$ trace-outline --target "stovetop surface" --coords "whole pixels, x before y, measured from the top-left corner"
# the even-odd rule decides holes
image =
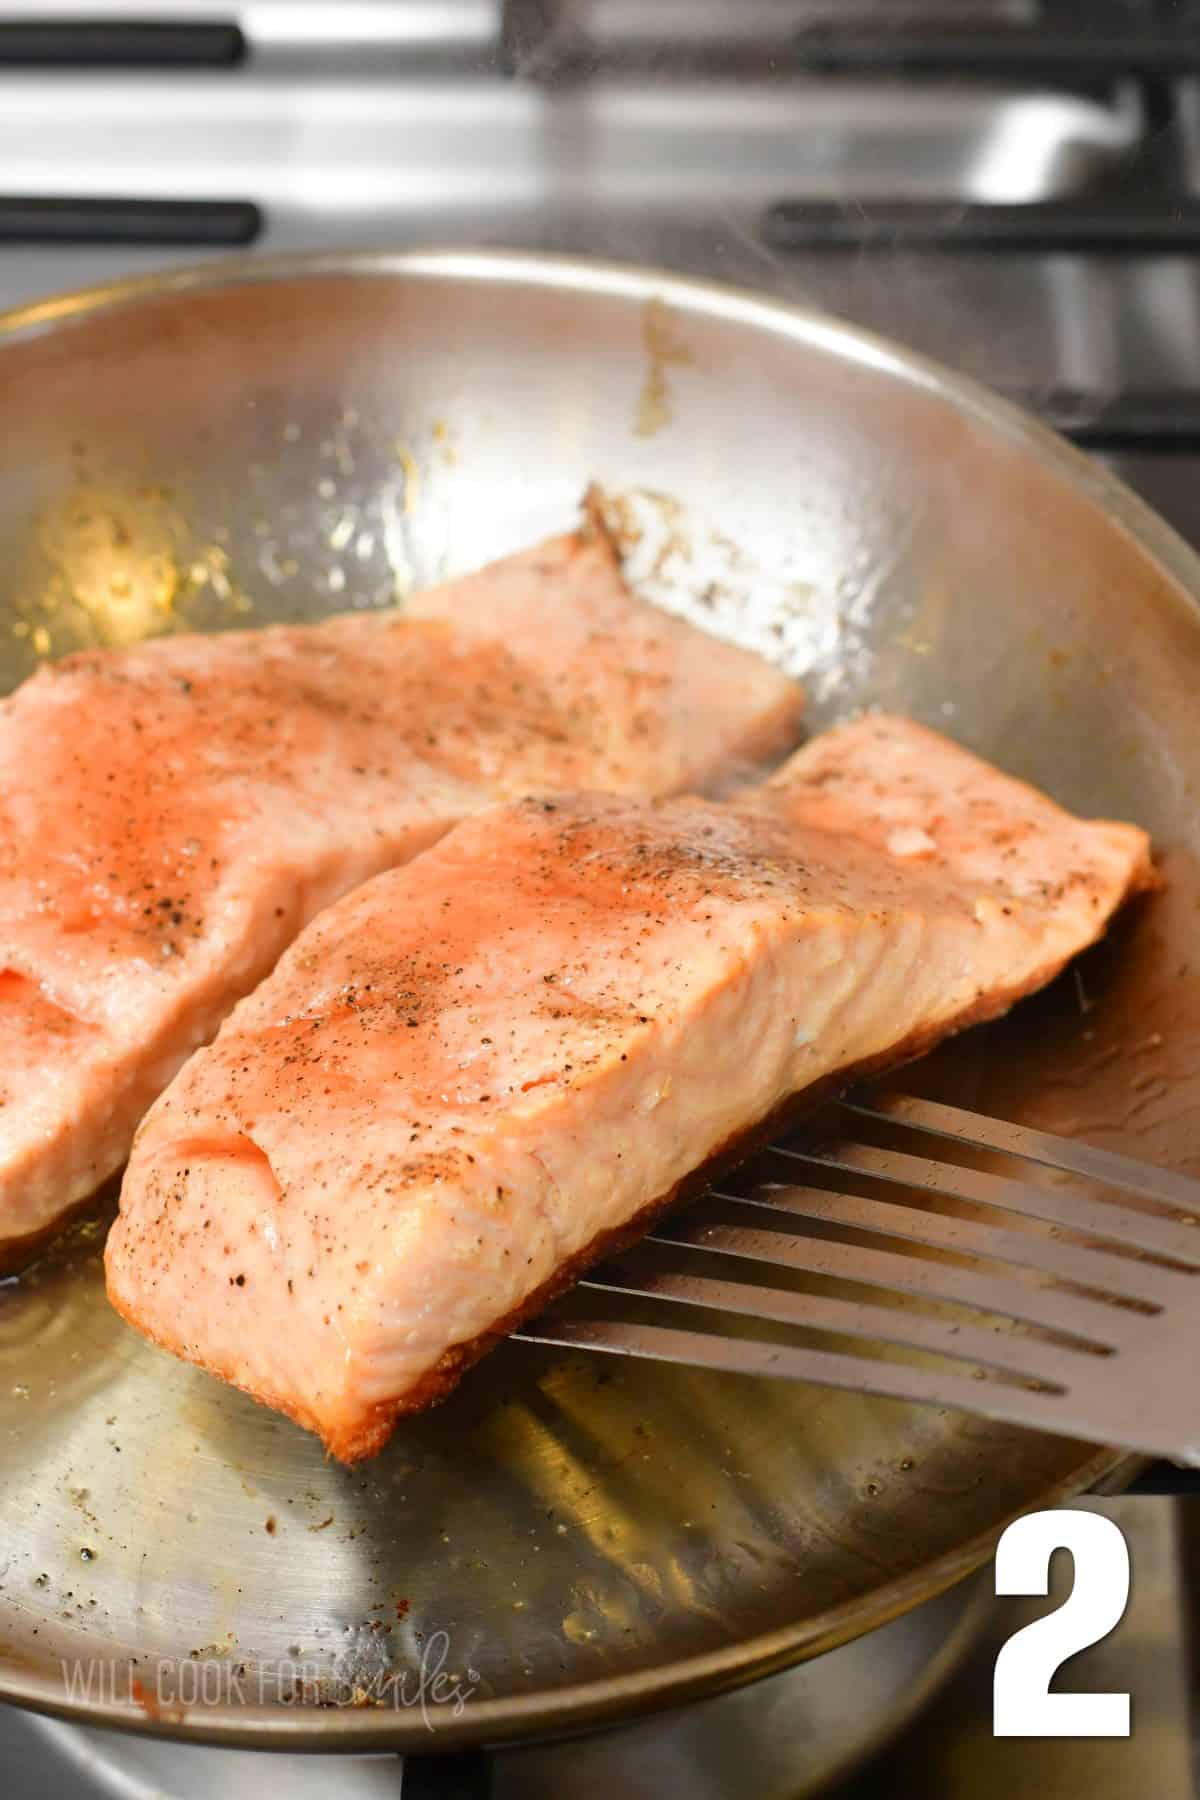
[[[433,244],[507,244],[655,264],[831,309],[1027,400],[1090,442],[1121,445],[1134,483],[1189,529],[1188,486],[1160,467],[1162,449],[1200,451],[1200,0],[1090,0],[1085,21],[1073,0],[749,0],[361,0],[232,0],[224,8],[189,0],[18,0],[0,18],[0,305],[221,255]],[[157,18],[159,35],[147,44],[80,21]]]

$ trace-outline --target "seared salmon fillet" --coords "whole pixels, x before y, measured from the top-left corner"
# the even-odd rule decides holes
[[[135,1144],[107,1251],[108,1292],[119,1311],[145,1335],[297,1419],[347,1462],[377,1451],[400,1415],[441,1397],[467,1364],[617,1240],[647,1226],[692,1172],[735,1145],[813,1084],[909,1056],[1043,984],[1099,933],[1123,898],[1153,881],[1147,837],[1131,825],[1083,822],[933,733],[901,719],[873,717],[813,740],[766,785],[734,803],[581,795],[527,799],[465,822],[412,864],[371,881],[321,915],[150,1111]]]
[[[381,869],[403,862],[482,805],[531,790],[595,785],[616,791],[663,793],[706,780],[726,761],[775,755],[795,742],[800,690],[766,663],[634,598],[603,536],[595,532],[556,539],[423,596],[415,617],[400,613],[347,615],[314,625],[155,641],[122,651],[82,653],[43,669],[0,705],[0,1253],[38,1235],[121,1166],[139,1118],[181,1065],[319,909]]]

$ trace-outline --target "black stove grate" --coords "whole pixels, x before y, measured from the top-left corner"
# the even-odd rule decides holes
[[[796,56],[808,67],[827,74],[971,77],[986,80],[1053,80],[1070,84],[1123,77],[1168,79],[1200,71],[1200,6],[1187,0],[1051,0],[1042,0],[1036,19],[989,27],[945,17],[928,24],[875,25],[818,23],[801,29],[794,38]]]
[[[248,246],[259,236],[263,224],[261,210],[251,202],[213,200],[177,201],[22,196],[0,197],[0,245],[107,245],[233,248]]]
[[[0,245],[108,245],[216,248],[242,248],[257,239],[262,227],[261,210],[250,201],[228,200],[147,201],[127,198],[16,195],[0,197]],[[246,58],[247,44],[239,25],[221,20],[123,20],[117,18],[70,21],[25,22],[0,21],[0,71],[21,69],[140,70],[232,70]]]
[[[1014,394],[1010,397],[1080,447],[1096,453],[1119,454],[1153,453],[1183,455],[1200,455],[1200,390],[1186,389],[1175,391],[1130,390],[1113,397],[1102,399],[1081,391],[1052,390],[1034,394]]]
[[[781,199],[764,213],[761,236],[769,249],[780,254],[1066,256],[1195,258],[1200,252],[1200,205],[1184,173],[1183,133],[1177,106],[1175,81],[1200,74],[1200,0],[1088,0],[1044,0],[1035,20],[982,28],[952,20],[896,27],[825,23],[800,30],[793,43],[799,64],[834,79],[944,78],[962,84],[1053,82],[1057,90],[1112,94],[1120,84],[1139,83],[1148,125],[1147,142],[1111,181],[1077,196],[1018,204],[942,199],[911,201],[858,195],[848,204]],[[1078,444],[1099,453],[1200,454],[1200,387],[1105,394],[1057,391],[1011,396]]]
[[[1107,255],[1194,253],[1200,250],[1200,201],[1187,197],[1161,199],[1122,194],[1017,203],[876,200],[856,202],[851,206],[833,202],[781,202],[768,211],[763,229],[770,248],[783,251],[910,250],[945,252],[1082,252]]]
[[[828,74],[907,76],[967,76],[984,80],[1049,79],[1071,83],[1102,78],[1171,78],[1200,71],[1200,24],[1148,23],[1141,29],[1111,29],[1089,17],[1085,25],[1054,27],[1019,25],[986,31],[963,27],[916,30],[847,30],[825,26],[804,30],[796,40],[796,56],[813,70]]]
[[[246,54],[246,43],[238,25],[219,21],[129,21],[116,18],[108,20],[29,22],[0,21],[0,67],[124,68],[227,68],[238,64]]]

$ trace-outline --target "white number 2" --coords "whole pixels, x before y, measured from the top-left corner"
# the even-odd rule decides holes
[[[1027,1514],[1008,1527],[996,1548],[995,1590],[998,1595],[1046,1595],[1049,1590],[1049,1566],[1054,1549],[1066,1548],[1075,1562],[1072,1594],[1056,1611],[1022,1628],[1003,1646],[996,1660],[993,1687],[993,1730],[996,1737],[1127,1737],[1130,1732],[1130,1696],[1126,1693],[1048,1693],[1050,1679],[1065,1659],[1099,1641],[1121,1621],[1127,1603],[1130,1579],[1129,1553],[1123,1534],[1111,1520],[1097,1513],[1067,1509]]]

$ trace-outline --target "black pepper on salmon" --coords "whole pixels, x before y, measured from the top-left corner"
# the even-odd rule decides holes
[[[419,597],[406,612],[347,615],[314,625],[164,639],[123,650],[82,653],[45,668],[0,705],[0,1256],[43,1233],[122,1164],[138,1121],[178,1068],[320,908],[379,870],[407,861],[463,817],[508,794],[585,784],[632,792],[668,792],[709,778],[728,760],[775,755],[794,742],[801,697],[797,686],[755,656],[716,640],[632,596],[604,536],[594,529],[551,541]]]
[[[1004,1011],[1097,937],[1125,897],[1154,883],[1146,834],[1131,825],[1084,822],[927,729],[877,716],[815,738],[764,785],[728,803],[583,794],[522,800],[464,822],[413,863],[370,881],[320,916],[155,1105],[136,1140],[107,1254],[109,1297],[145,1335],[299,1420],[348,1462],[377,1451],[401,1415],[441,1397],[474,1359],[621,1236],[643,1227],[691,1175],[816,1084],[913,1055],[951,1032]]]

